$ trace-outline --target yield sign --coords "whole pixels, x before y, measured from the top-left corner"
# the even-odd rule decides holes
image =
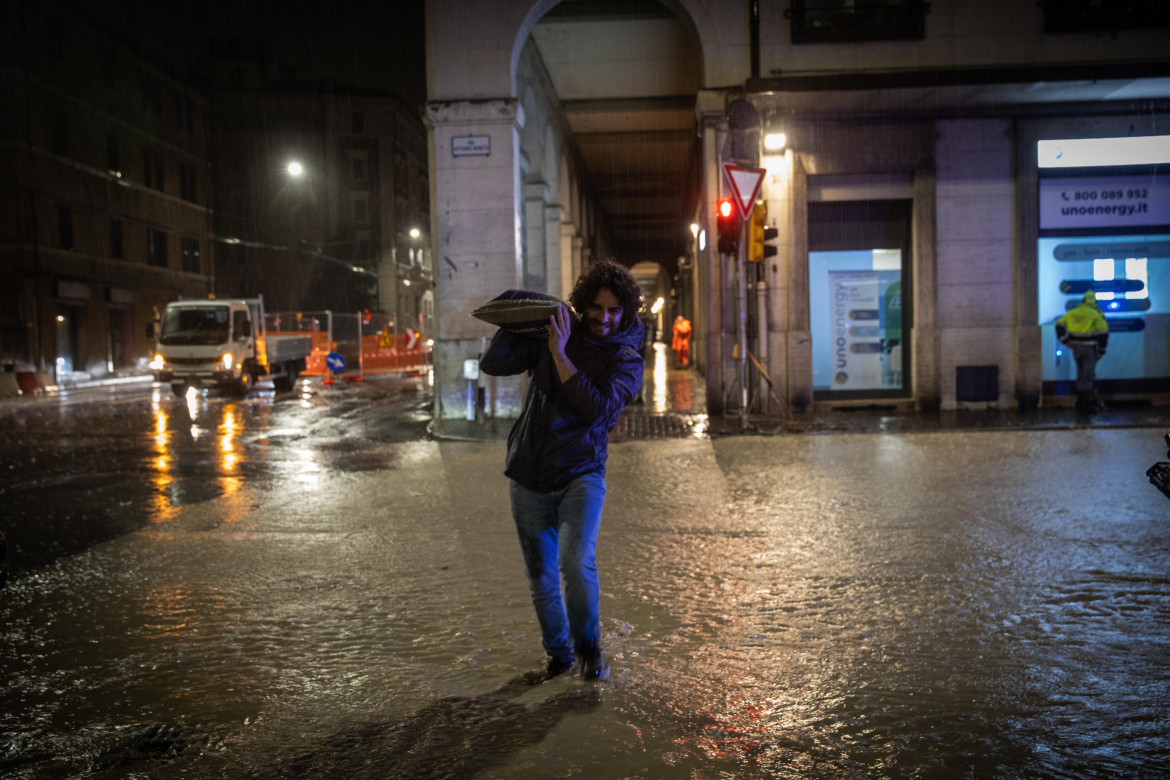
[[[767,171],[763,168],[747,168],[724,162],[723,167],[739,207],[743,219],[749,219],[760,190],[763,178]]]

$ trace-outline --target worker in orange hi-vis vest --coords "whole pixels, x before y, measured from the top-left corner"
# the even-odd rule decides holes
[[[689,347],[692,330],[691,322],[679,314],[674,322],[672,331],[673,335],[672,346],[676,356],[676,365],[684,367],[689,366]]]

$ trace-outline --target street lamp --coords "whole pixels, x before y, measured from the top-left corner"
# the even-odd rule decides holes
[[[419,228],[410,228],[409,234],[412,239],[416,239],[419,238],[421,234]]]
[[[304,169],[301,163],[297,161],[290,161],[288,164],[286,169],[289,175],[295,178],[301,177],[304,173]]]

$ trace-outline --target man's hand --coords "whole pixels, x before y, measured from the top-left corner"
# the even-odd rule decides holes
[[[559,353],[563,354],[571,331],[571,319],[566,306],[560,305],[549,319],[549,324],[545,326],[548,336],[548,344],[550,352],[555,356]]]
[[[558,375],[562,383],[567,381],[578,371],[565,354],[565,349],[571,332],[572,322],[571,316],[567,307],[562,305],[558,307],[555,313],[550,317],[549,324],[545,326],[548,333],[548,346],[557,369]]]

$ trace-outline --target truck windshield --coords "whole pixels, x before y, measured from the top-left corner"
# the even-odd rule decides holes
[[[159,343],[163,345],[213,345],[225,343],[229,340],[229,310],[228,306],[216,307],[201,306],[197,307],[171,307],[167,309],[161,325]]]

